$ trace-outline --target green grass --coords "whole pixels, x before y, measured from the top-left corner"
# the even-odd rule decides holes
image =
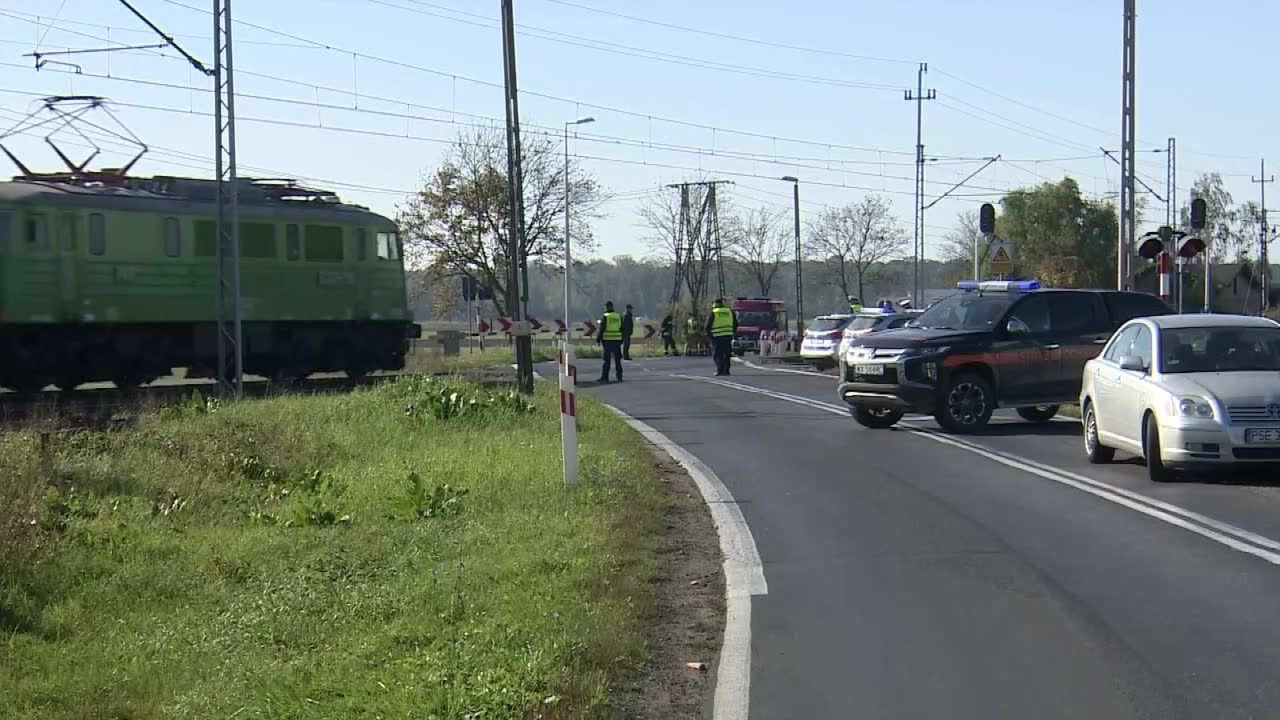
[[[600,405],[581,398],[582,485],[570,492],[562,484],[557,405],[550,388],[542,388],[526,410],[517,396],[497,395],[454,381],[409,378],[347,395],[287,398],[166,409],[127,429],[50,433],[43,444],[35,430],[0,435],[0,495],[10,520],[0,526],[0,718],[434,718],[615,717],[610,691],[645,662],[644,630],[654,613],[650,588],[667,500],[656,480],[653,459],[642,440]]]
[[[508,366],[515,362],[514,349],[505,343],[491,345],[483,350],[471,350],[463,346],[458,356],[446,356],[437,352],[423,350],[412,353],[406,357],[406,372],[437,374],[452,374],[489,367]],[[553,347],[534,345],[533,350],[534,363],[555,360],[557,356]]]
[[[576,358],[589,359],[602,359],[602,349],[600,345],[589,341],[579,341],[574,346],[574,353]],[[663,353],[661,344],[642,345],[633,343],[630,352],[633,358],[663,357]]]

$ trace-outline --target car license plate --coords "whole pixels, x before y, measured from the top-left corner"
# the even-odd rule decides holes
[[[854,367],[855,374],[862,375],[884,375],[884,365],[880,364],[856,364]]]
[[[1276,428],[1267,428],[1263,429],[1246,429],[1244,437],[1247,444],[1271,444],[1280,443],[1280,429]]]

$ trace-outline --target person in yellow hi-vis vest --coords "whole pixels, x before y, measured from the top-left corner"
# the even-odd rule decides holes
[[[711,313],[706,322],[706,332],[711,337],[713,344],[713,355],[716,368],[716,375],[730,375],[730,368],[732,352],[732,340],[736,333],[738,325],[736,315],[732,309],[725,306],[724,298],[718,298],[714,301]]]
[[[609,379],[610,360],[613,360],[617,382],[622,382],[623,378],[622,358],[623,320],[622,316],[615,312],[613,303],[609,300],[605,307],[605,311],[599,322],[599,330],[598,341],[602,347],[603,366],[600,382],[607,383]]]

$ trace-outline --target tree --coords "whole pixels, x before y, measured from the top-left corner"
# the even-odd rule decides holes
[[[762,296],[768,296],[773,283],[792,248],[792,238],[787,234],[783,223],[786,213],[763,208],[748,210],[745,215],[731,217],[726,221],[724,234],[726,254],[744,267],[750,278],[755,281]]]
[[[507,294],[511,273],[507,157],[504,133],[495,127],[461,132],[434,173],[426,177],[422,189],[398,210],[397,221],[403,241],[406,265],[413,268],[429,268],[441,276],[467,276],[492,289],[498,312],[508,314]],[[522,251],[530,265],[562,267],[565,210],[564,160],[551,136],[532,133],[522,136],[524,235]],[[571,201],[570,221],[574,237],[574,249],[581,253],[595,247],[588,223],[605,198],[596,180],[571,161],[569,166]]]
[[[852,295],[863,298],[872,267],[901,255],[907,242],[906,232],[899,226],[888,202],[878,195],[869,194],[859,203],[826,210],[812,226],[810,244],[815,254],[823,260],[822,278],[825,283],[839,287],[845,296]]]
[[[940,245],[939,253],[944,262],[962,262],[973,263],[974,243],[978,243],[980,259],[985,259],[988,248],[980,232],[978,212],[973,210],[964,210],[957,216],[955,225],[943,235]]]
[[[1206,224],[1201,235],[1213,260],[1219,262],[1229,258],[1242,259],[1256,242],[1258,208],[1251,202],[1237,208],[1230,192],[1226,189],[1222,176],[1218,173],[1206,173],[1200,175],[1193,184],[1191,194],[1193,198],[1200,198],[1206,200]],[[1181,225],[1190,228],[1190,210],[1189,205],[1181,209]]]
[[[1075,180],[1066,177],[1060,181],[1012,191],[1001,200],[1001,214],[997,220],[998,236],[1014,246],[1015,274],[1039,279],[1049,285],[1061,287],[1108,287],[1114,284],[1116,261],[1115,239],[1118,235],[1118,215],[1114,204],[1084,199]]]
[[[708,185],[688,184],[687,219],[682,209],[682,190],[659,193],[637,210],[640,221],[651,231],[645,240],[659,260],[671,264],[674,269],[683,265],[684,289],[688,292],[692,314],[699,317],[703,307],[712,264],[716,261],[713,242],[706,242],[711,223]],[[717,192],[718,215],[727,215],[730,211],[723,193]],[[673,286],[672,290],[678,294],[679,289]]]

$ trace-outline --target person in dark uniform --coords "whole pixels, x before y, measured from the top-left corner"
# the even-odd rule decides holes
[[[674,336],[674,320],[672,315],[667,315],[663,320],[661,324],[661,332],[664,348],[664,355],[679,355]]]
[[[732,341],[738,326],[736,315],[731,308],[726,307],[723,298],[718,298],[714,301],[711,313],[708,317],[705,328],[707,334],[711,337],[713,344],[713,356],[716,367],[716,375],[730,376],[730,369],[732,350]]]
[[[622,319],[622,359],[631,361],[630,350],[632,336],[634,332],[634,318],[632,305],[628,304]]]
[[[602,347],[603,366],[600,381],[605,383],[609,381],[610,360],[613,360],[617,382],[622,382],[622,360],[623,320],[621,316],[615,312],[613,303],[609,300],[605,307],[605,311],[599,322],[600,331],[598,341]]]

